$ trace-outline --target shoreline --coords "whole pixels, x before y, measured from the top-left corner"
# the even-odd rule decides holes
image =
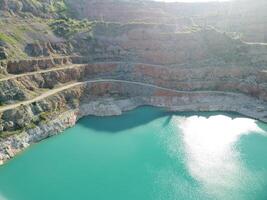
[[[75,126],[79,119],[90,115],[103,117],[110,116],[116,116],[121,115],[125,112],[144,106],[149,106],[161,108],[169,112],[177,113],[180,112],[227,112],[225,113],[233,112],[245,117],[251,118],[267,124],[267,119],[259,116],[257,111],[246,110],[242,109],[238,110],[238,106],[230,106],[210,104],[191,104],[178,106],[169,104],[162,98],[169,98],[167,97],[138,97],[134,98],[131,98],[116,100],[112,98],[107,98],[81,105],[76,109],[71,109],[58,115],[52,120],[48,122],[40,124],[40,125],[32,129],[27,130],[17,135],[12,135],[6,138],[0,138],[0,165],[4,164],[9,160],[13,158],[18,154],[22,152],[31,145],[53,136],[60,134],[69,128]]]

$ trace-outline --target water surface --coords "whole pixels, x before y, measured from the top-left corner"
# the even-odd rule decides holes
[[[185,113],[181,115],[165,112],[159,109],[148,107],[143,107],[116,117],[87,117],[83,119],[73,128],[66,130],[64,134],[51,138],[33,146],[0,168],[0,200],[116,200],[232,200],[267,200],[267,125],[251,119],[222,113]]]

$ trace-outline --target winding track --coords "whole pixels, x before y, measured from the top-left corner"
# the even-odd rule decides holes
[[[1,78],[0,77],[0,82],[18,78],[37,74],[41,74],[49,72],[58,71],[69,69],[77,68],[82,67],[87,65],[91,65],[108,64],[131,64],[140,65],[151,66],[155,67],[162,68],[166,67],[166,65],[159,65],[146,63],[134,62],[130,62],[117,61],[113,62],[96,62],[81,64],[73,64],[61,66],[57,66],[47,69],[30,72],[19,74],[14,75],[14,74],[6,76],[7,77]],[[260,72],[264,73],[267,73],[267,70],[263,70]]]
[[[61,66],[56,66],[48,69],[35,71],[31,72],[24,73],[18,74],[15,75],[15,74],[8,75],[8,76],[4,78],[0,78],[0,82],[9,80],[14,79],[21,77],[33,75],[37,74],[41,74],[49,72],[65,70],[66,69],[78,68],[83,66],[90,65],[108,64],[130,64],[143,65],[147,65],[155,67],[157,67],[162,68],[167,66],[162,65],[150,64],[146,63],[132,62],[115,61],[113,61],[115,62],[94,62],[82,64],[73,64]]]
[[[165,65],[161,65],[145,63],[137,62],[127,62],[119,61],[116,61],[112,62],[92,62],[81,64],[77,64],[61,65],[57,66],[47,69],[43,70],[39,70],[31,72],[24,73],[18,74],[10,74],[7,76],[3,78],[0,78],[0,82],[9,80],[31,75],[47,73],[48,72],[59,71],[67,69],[77,68],[88,65],[92,65],[107,64],[131,64],[138,65],[151,66],[161,68],[168,67]],[[170,68],[172,68],[171,66]]]
[[[55,71],[59,71],[65,69],[72,69],[72,68],[84,66],[86,64],[72,64],[70,65],[66,65],[59,67],[54,67],[49,69],[36,71],[32,72],[25,73],[14,75],[10,75],[4,78],[2,78],[1,77],[0,82],[5,81],[12,80],[10,79],[15,79],[21,77],[28,76],[32,75],[45,73]]]
[[[0,112],[2,112],[19,107],[21,105],[27,105],[41,100],[60,92],[76,86],[88,83],[113,82],[116,82],[132,84],[139,85],[146,87],[149,87],[166,91],[171,92],[187,94],[195,94],[199,93],[204,94],[219,94],[238,95],[239,93],[228,92],[218,91],[207,90],[205,91],[188,91],[178,90],[166,88],[151,84],[139,82],[130,81],[113,79],[97,79],[95,80],[91,80],[83,82],[79,82],[71,83],[69,84],[58,88],[52,89],[48,91],[43,93],[37,97],[30,100],[23,101],[13,104],[0,107]],[[0,79],[0,82],[18,78],[21,77],[33,75],[37,74],[41,74],[49,72],[58,71],[68,69],[77,68],[88,65],[109,64],[129,64],[144,65],[148,65],[156,67],[165,67],[167,66],[144,63],[126,62],[119,61],[115,62],[95,62],[83,64],[73,64],[61,66],[54,67],[49,69],[19,74],[15,75],[11,75],[4,78]],[[267,71],[263,70],[262,73],[267,73]]]
[[[22,101],[18,103],[13,104],[0,107],[0,112],[2,112],[19,107],[21,105],[28,105],[34,102],[36,102],[46,98],[53,95],[57,93],[68,89],[79,85],[91,83],[99,83],[103,82],[118,83],[124,83],[138,85],[151,88],[164,90],[164,91],[187,94],[224,94],[233,95],[235,96],[239,94],[237,93],[228,92],[216,91],[188,91],[176,90],[162,87],[151,84],[150,84],[139,82],[130,81],[113,79],[98,79],[94,80],[91,80],[83,82],[77,82],[58,88],[50,90],[44,93],[37,97],[30,100]]]

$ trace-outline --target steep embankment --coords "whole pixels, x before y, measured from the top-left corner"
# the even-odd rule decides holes
[[[199,26],[204,27],[213,26],[220,30],[220,31],[227,32],[234,36],[249,42],[267,42],[267,23],[266,18],[267,2],[264,0],[240,0],[221,2],[193,3],[170,3],[147,1],[127,1],[121,0],[117,1],[111,0],[97,0],[99,1],[90,0],[85,2],[81,0],[76,1],[66,0],[67,4],[75,11],[76,17],[81,18],[79,19],[86,18],[96,20],[103,20],[111,22],[127,23],[132,22],[161,23],[170,24],[174,24],[179,32],[180,31],[191,29]]]
[[[9,159],[32,143],[37,142],[45,138],[53,135],[75,124],[78,119],[86,115],[97,115],[101,116],[114,115],[119,115],[124,111],[132,109],[138,106],[147,105],[158,106],[167,108],[173,111],[232,111],[237,112],[266,121],[267,121],[267,103],[242,94],[226,92],[208,91],[179,91],[138,82],[107,79],[102,80],[93,80],[81,83],[77,83],[51,91],[31,101],[24,102],[21,106],[16,105],[10,110],[4,112],[2,119],[11,120],[16,123],[16,126],[27,126],[25,130],[18,135],[12,136],[1,140],[0,157],[2,162]]]
[[[80,82],[92,79],[109,78],[124,80],[128,80],[152,84],[172,89],[188,91],[207,90],[236,92],[243,93],[263,100],[267,100],[266,85],[266,73],[262,68],[257,69],[249,67],[204,67],[200,68],[192,67],[186,67],[172,68],[164,66],[138,63],[122,62],[98,62],[100,63],[82,64],[77,64],[67,65],[39,71],[15,75],[1,79],[0,80],[3,91],[0,96],[1,98],[2,104],[11,104],[16,101],[31,99],[31,96],[27,97],[26,95],[37,93],[42,89],[52,89],[76,81]],[[11,87],[16,88],[13,93],[7,92]]]
[[[135,25],[136,29],[131,27],[122,41],[116,36],[107,36],[102,30],[102,35],[98,35],[97,40],[101,42],[99,54],[95,53],[85,58],[79,57],[71,57],[52,59],[39,59],[14,62],[8,62],[5,69],[7,75],[0,80],[2,90],[1,95],[2,106],[0,110],[1,116],[0,124],[2,138],[1,143],[0,157],[3,162],[10,158],[30,144],[57,133],[74,124],[78,118],[88,114],[103,115],[111,115],[143,105],[161,106],[175,111],[234,111],[265,121],[267,114],[266,107],[267,92],[266,82],[267,78],[265,68],[257,65],[265,61],[257,46],[236,41],[224,36],[216,43],[207,44],[200,33],[192,33],[194,40],[190,36],[188,40],[193,42],[184,43],[179,34],[173,36],[176,40],[170,38],[156,41],[156,38],[162,38],[162,33],[152,38],[142,36],[147,34],[143,29]],[[125,61],[115,62],[107,61],[113,57],[102,46],[107,44],[113,46],[120,45],[125,47],[134,60],[157,64],[150,64]],[[229,50],[236,49],[236,44],[254,50],[254,54],[241,52],[238,58],[230,56],[221,63],[213,62],[212,56],[216,55],[216,61]],[[99,55],[111,57],[104,62],[92,63],[85,63],[96,61]],[[173,52],[169,49],[183,43],[183,48]],[[245,66],[250,56],[258,59],[250,61],[251,66]],[[197,60],[206,60],[201,67],[197,65]],[[203,47],[203,53],[198,57],[196,53]],[[229,46],[221,47],[223,42],[228,42]],[[190,52],[194,47],[198,47],[198,51]],[[176,44],[164,43],[168,41],[175,41]],[[154,60],[158,58],[156,52],[161,53],[160,59]],[[185,58],[181,55],[191,54]],[[159,45],[154,49],[153,44]],[[264,44],[261,48],[265,48]]]
[[[223,16],[228,13],[229,3],[186,4],[169,4],[144,1],[139,2],[117,1],[90,1],[80,4],[73,0],[33,1],[26,0],[20,1],[15,0],[11,1],[5,0],[0,5],[0,77],[0,163],[4,162],[31,144],[58,133],[75,124],[79,118],[90,114],[103,116],[110,115],[118,115],[127,110],[144,105],[160,106],[172,111],[234,111],[267,122],[267,45],[263,43],[247,43],[230,32],[225,32]],[[233,17],[229,14],[229,27],[231,27]],[[85,16],[87,20],[78,20]],[[208,26],[211,23],[216,29]],[[101,20],[95,22],[88,20]]]
[[[26,98],[21,100],[17,103],[10,103],[10,100],[15,100],[16,95],[4,103],[8,103],[11,105],[5,105],[0,108],[3,113],[1,122],[2,126],[2,130],[7,132],[14,131],[19,131],[27,127],[27,123],[16,123],[20,120],[9,118],[10,109],[20,109],[19,106],[35,103],[40,100],[64,90],[91,80],[100,79],[115,79],[127,82],[128,81],[137,82],[146,86],[146,84],[173,90],[177,91],[192,92],[198,92],[206,91],[222,93],[230,92],[250,96],[263,102],[267,100],[266,73],[261,69],[257,70],[247,67],[228,67],[223,69],[219,67],[192,68],[168,68],[164,66],[144,64],[140,63],[114,62],[102,63],[96,63],[58,67],[43,71],[39,71],[17,75],[18,76],[2,79],[3,85],[18,84],[17,89],[18,93],[28,92],[24,89],[31,86],[31,91],[38,91],[42,88],[50,89],[41,93],[38,97]],[[266,107],[258,106],[256,110],[260,112],[264,113]]]

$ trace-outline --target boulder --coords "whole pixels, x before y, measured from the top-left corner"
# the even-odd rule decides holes
[[[11,121],[7,121],[9,122],[5,122],[4,125],[4,130],[9,131],[15,130],[14,129],[14,123]]]

